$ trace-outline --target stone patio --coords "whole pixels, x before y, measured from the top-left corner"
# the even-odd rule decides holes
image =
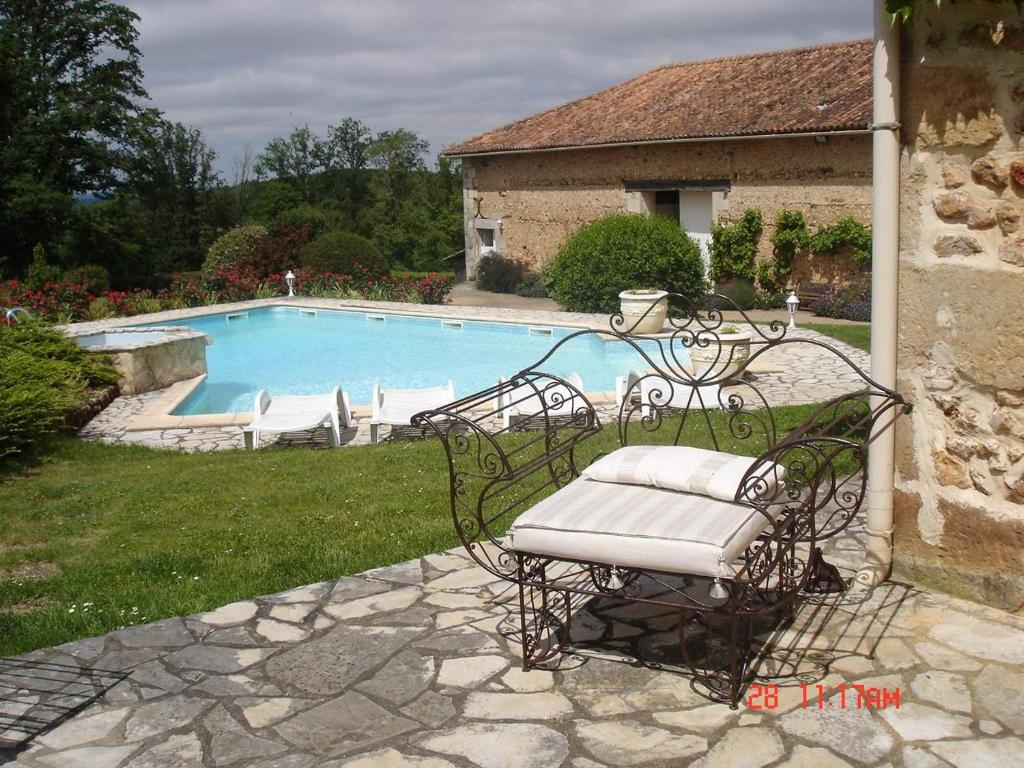
[[[802,607],[792,628],[776,634],[772,683],[780,685],[778,704],[768,710],[712,704],[695,692],[685,676],[635,663],[661,657],[675,642],[676,617],[612,603],[591,604],[572,624],[576,654],[564,656],[555,670],[520,671],[514,590],[475,565],[460,549],[191,616],[169,619],[19,657],[43,670],[27,692],[1,688],[0,705],[7,714],[46,719],[38,700],[94,669],[128,674],[88,708],[33,740],[9,765],[60,768],[211,766],[371,768],[674,766],[757,768],[764,766],[1012,766],[1024,763],[1024,619],[944,596],[889,582],[869,593],[814,598]],[[852,691],[844,709],[836,693],[819,710],[813,686],[821,683],[830,693],[841,683],[900,690],[900,708],[855,708]],[[829,554],[850,575],[862,553],[861,530],[836,540]],[[805,708],[799,682],[811,685],[810,703]]]

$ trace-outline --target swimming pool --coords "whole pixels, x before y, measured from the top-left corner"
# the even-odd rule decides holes
[[[410,388],[440,386],[452,378],[459,396],[483,389],[535,362],[558,340],[578,330],[572,328],[458,320],[440,318],[279,306],[158,323],[188,327],[212,336],[213,344],[207,348],[207,378],[172,414],[183,415],[251,411],[255,392],[265,387],[272,394],[314,394],[340,386],[348,393],[352,405],[368,405],[375,380],[385,387]],[[602,341],[596,334],[584,335],[564,345],[543,368],[557,375],[580,374],[586,391],[613,391],[615,378],[640,365],[642,359],[627,343]]]

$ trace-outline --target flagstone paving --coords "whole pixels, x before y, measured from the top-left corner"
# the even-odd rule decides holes
[[[869,593],[812,598],[801,608],[793,625],[777,634],[768,672],[779,690],[735,711],[701,697],[683,675],[639,663],[667,658],[675,641],[675,616],[609,602],[591,603],[572,623],[576,654],[563,656],[555,670],[520,670],[514,591],[455,550],[353,576],[225,606],[207,613],[161,621],[25,655],[19,659],[53,669],[122,671],[128,676],[79,714],[37,737],[9,763],[20,768],[169,768],[174,766],[322,768],[596,768],[602,766],[682,766],[758,768],[765,766],[1016,766],[1024,763],[1024,619],[947,596],[889,582]],[[899,708],[856,708],[856,692],[835,693],[840,683],[900,691]],[[828,553],[849,574],[860,556],[863,531],[856,528]],[[0,710],[20,697],[9,689],[0,692]],[[52,687],[41,674],[36,689]],[[820,708],[816,684],[826,691]],[[806,704],[800,683],[809,686]]]

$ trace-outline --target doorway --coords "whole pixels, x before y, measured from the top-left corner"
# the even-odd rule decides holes
[[[705,265],[705,271],[710,266],[710,260],[711,230],[714,217],[713,192],[701,190],[680,190],[678,194],[679,224],[697,244],[700,249]]]
[[[676,190],[664,190],[654,192],[653,213],[676,222],[680,222],[680,196]]]

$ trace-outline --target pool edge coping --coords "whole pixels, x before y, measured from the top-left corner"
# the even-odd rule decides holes
[[[609,315],[557,311],[463,306],[446,304],[418,304],[399,302],[382,302],[297,296],[292,297],[282,296],[269,299],[259,299],[163,311],[138,315],[67,324],[59,327],[68,335],[77,335],[158,322],[177,321],[227,313],[277,307],[288,307],[348,311],[368,311],[374,313],[497,323],[547,325],[600,331],[607,327]],[[523,321],[524,316],[536,319]]]
[[[253,412],[228,412],[187,415],[175,415],[171,413],[199,386],[206,380],[206,373],[196,377],[173,384],[158,398],[126,425],[126,431],[131,432],[176,429],[215,428],[236,426],[241,427],[248,426],[254,417]],[[584,396],[595,406],[606,405],[615,401],[615,392],[599,391],[597,392],[583,392]],[[351,413],[353,422],[372,416],[372,405],[359,405],[352,407]],[[358,424],[352,423],[351,428],[358,428]]]

